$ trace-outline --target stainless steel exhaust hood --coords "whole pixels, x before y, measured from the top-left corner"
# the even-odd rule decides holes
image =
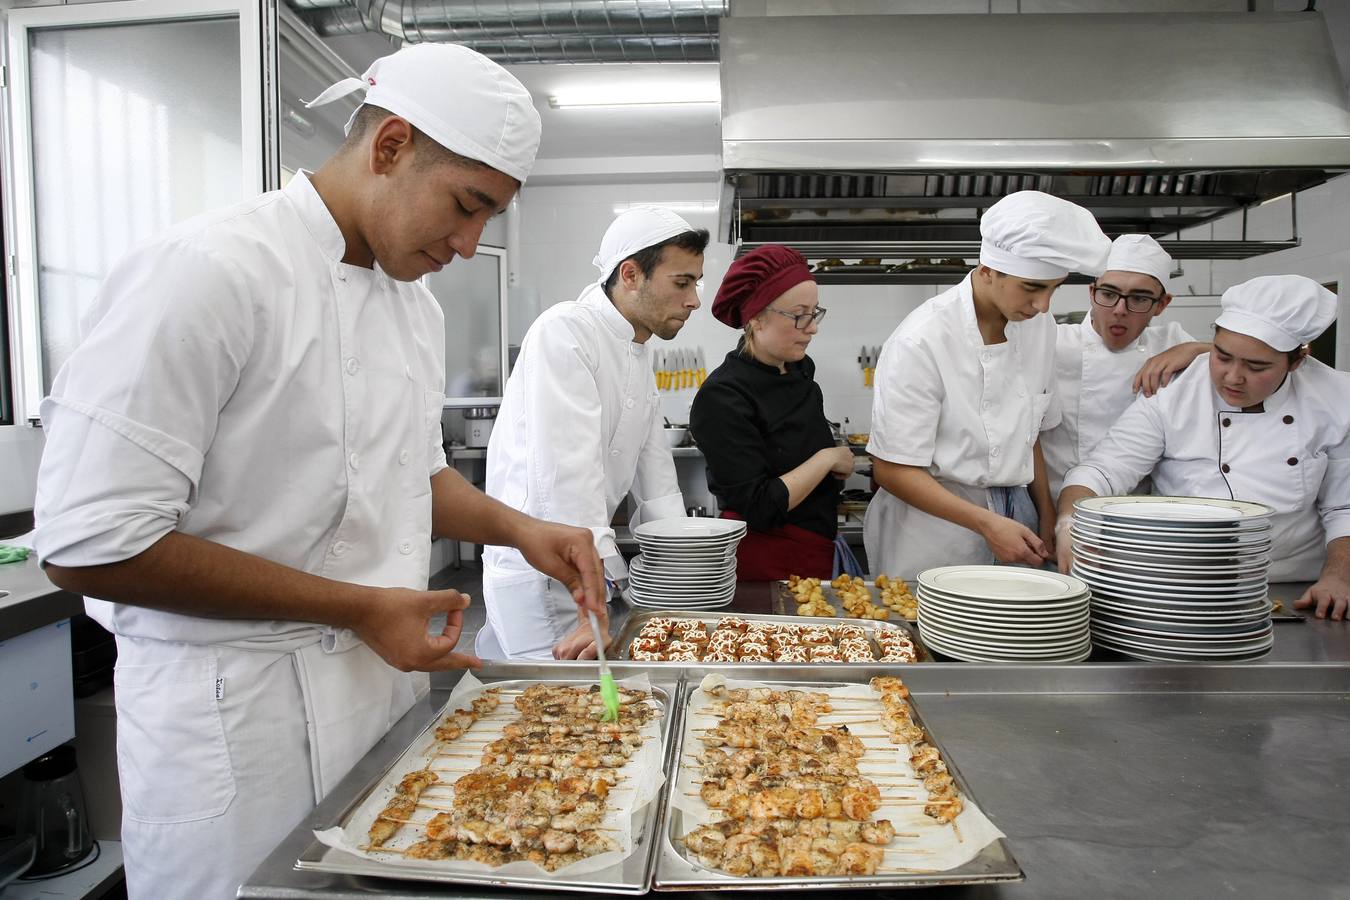
[[[1250,240],[1245,232],[1232,241],[1182,239],[1182,230],[1322,182],[1350,168],[1350,106],[1323,18],[1319,13],[1268,14],[906,15],[722,19],[723,160],[729,197],[723,208],[725,234],[745,250],[764,242],[789,243],[813,259],[867,260],[857,279],[842,265],[839,280],[932,280],[937,271],[978,255],[978,215],[1005,193],[1035,187],[1091,208],[1108,233],[1151,232],[1178,258],[1241,258],[1298,245],[1295,205],[1286,240]]]

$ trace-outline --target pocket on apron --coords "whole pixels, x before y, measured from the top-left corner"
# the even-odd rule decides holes
[[[225,812],[235,796],[236,787],[217,697],[217,660],[213,657],[140,665],[118,665],[114,678],[117,715],[117,756],[126,816],[136,821],[151,824],[182,823],[212,818]]]

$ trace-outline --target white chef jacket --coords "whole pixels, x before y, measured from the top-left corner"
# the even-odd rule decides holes
[[[591,528],[608,577],[615,580],[628,576],[610,524],[617,507],[631,491],[636,504],[632,524],[686,514],[667,440],[647,344],[634,342],[635,331],[597,284],[592,286],[573,302],[560,303],[545,311],[530,327],[506,389],[487,452],[487,493],[504,503],[538,518]],[[534,601],[549,604],[548,588],[515,548],[490,546],[484,549],[485,598],[490,623],[509,655],[516,655],[506,632],[528,627]],[[575,626],[575,612],[560,616],[547,630],[561,639],[565,622]],[[524,604],[507,616],[499,600],[509,592]],[[538,652],[546,641],[543,636],[531,643]],[[563,606],[572,606],[563,592]]]
[[[281,190],[189,221],[131,252],[110,273],[86,322],[86,337],[60,372],[42,410],[47,439],[37,485],[35,546],[43,561],[74,568],[130,559],[175,529],[307,572],[352,583],[421,589],[427,586],[431,519],[430,476],[446,466],[440,432],[444,368],[443,315],[426,288],[341,262],[346,247],[341,232],[305,173]],[[118,743],[125,816],[122,830],[132,896],[226,896],[426,689],[426,677],[396,672],[347,630],[301,622],[204,618],[86,598],[88,613],[118,636]]]
[[[1244,412],[1229,405],[1213,387],[1206,354],[1201,356],[1165,390],[1150,398],[1139,397],[1081,463],[1066,474],[1065,485],[1083,485],[1099,495],[1125,494],[1151,470],[1156,494],[1247,500],[1273,506],[1271,581],[1316,581],[1325,561],[1327,542],[1350,535],[1350,398],[1350,375],[1308,358],[1264,404],[1264,412]]]
[[[884,344],[875,377],[869,454],[894,463],[927,468],[941,484],[969,501],[988,507],[988,487],[1028,485],[1034,477],[1033,446],[1041,431],[1058,423],[1060,414],[1053,390],[1055,323],[1047,314],[1006,325],[1006,343],[985,345],[976,320],[970,275],[959,284],[926,302],[904,320]],[[881,488],[868,507],[865,522],[866,549],[872,570],[911,579],[924,569],[940,565],[994,562],[994,557],[979,534],[908,506]]]
[[[1064,324],[1057,327],[1054,388],[1062,411],[1060,423],[1043,434],[1042,445],[1052,497],[1058,497],[1065,473],[1091,450],[1134,399],[1133,378],[1146,361],[1170,347],[1195,340],[1177,322],[1148,326],[1129,347],[1114,352],[1108,349],[1093,326],[1089,317],[1079,324]]]

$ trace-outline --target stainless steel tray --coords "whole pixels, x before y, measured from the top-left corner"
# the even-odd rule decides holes
[[[659,891],[728,890],[790,890],[887,889],[1018,881],[1025,877],[1003,837],[986,846],[974,859],[956,868],[933,873],[889,873],[871,876],[774,877],[738,877],[713,869],[688,859],[676,844],[683,832],[683,813],[672,805],[673,774],[668,774],[660,828],[660,854],[654,874],[653,889]],[[772,666],[737,672],[735,677],[785,688],[808,689],[866,682],[874,675],[894,674],[892,670],[875,666],[852,666],[821,670],[809,680],[800,679],[800,669]],[[701,679],[700,668],[689,665],[677,696],[677,710],[668,773],[676,773],[683,757],[684,710]],[[962,796],[979,805],[947,750],[929,731],[930,741],[939,751]],[[914,720],[928,732],[914,697],[910,697]]]
[[[743,614],[730,611],[714,611],[694,612],[674,610],[645,610],[629,614],[613,645],[619,648],[616,658],[630,661],[629,647],[647,621],[657,617],[694,620],[714,624],[723,618],[734,617],[747,621],[761,621],[779,624],[848,624],[858,626],[866,631],[874,653],[879,653],[880,649],[874,635],[881,630],[904,631],[915,646],[917,662],[934,662],[933,657],[921,641],[915,629],[905,623],[886,621],[855,619],[840,620],[792,615],[771,615]],[[687,666],[731,666],[739,668],[749,665],[817,666],[868,665],[867,663],[749,663],[743,662],[723,663],[701,662],[697,663],[677,662],[642,661],[640,665],[665,666],[678,665]],[[876,661],[877,665],[901,665]]]
[[[664,799],[664,791],[636,814],[633,827],[635,851],[619,864],[603,870],[564,880],[552,875],[528,876],[502,876],[487,872],[440,872],[398,868],[346,853],[314,840],[296,861],[295,869],[397,879],[524,889],[610,894],[640,895],[648,891],[658,845],[656,832]],[[679,678],[661,680],[652,677],[652,696],[664,708],[661,722],[662,758],[668,772],[675,714],[673,699],[678,693]],[[485,685],[507,688],[543,682],[581,684],[595,684],[584,669],[573,674],[555,667],[540,667],[543,673],[537,677],[511,678],[494,677],[486,671],[478,674]],[[377,788],[404,756],[406,749],[364,787],[330,824],[344,826],[373,790]],[[441,715],[439,711],[409,744],[410,749],[429,730],[439,723]],[[638,674],[642,669],[619,670],[616,666],[616,679]],[[524,674],[528,667],[518,666],[513,674]]]

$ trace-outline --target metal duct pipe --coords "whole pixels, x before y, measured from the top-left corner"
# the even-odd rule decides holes
[[[713,61],[717,60],[717,20],[726,12],[726,0],[545,0],[541,2],[439,2],[435,0],[349,0],[349,5],[310,10],[304,17],[321,37],[378,31],[408,42],[432,41],[461,43],[502,62],[594,62]]]
[[[286,0],[286,4],[293,12],[305,12],[310,10],[349,5],[350,0]]]

